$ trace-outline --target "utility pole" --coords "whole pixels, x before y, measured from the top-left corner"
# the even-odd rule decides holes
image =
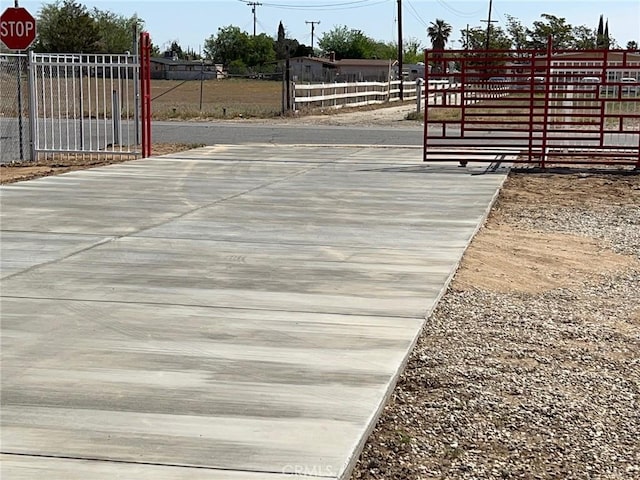
[[[402,21],[402,0],[397,0],[398,10],[397,14],[398,18],[398,67],[400,83],[399,86],[399,100],[402,102],[404,99],[403,72],[403,44]]]
[[[253,21],[253,35],[255,38],[256,34],[256,21],[257,23],[256,16],[256,8],[257,6],[261,6],[262,4],[258,2],[246,2],[247,5],[252,7]]]
[[[313,51],[314,45],[314,34],[315,26],[316,24],[320,24],[320,21],[305,21],[306,24],[311,24],[311,47]]]
[[[466,48],[464,49],[468,50],[470,49],[469,40],[469,24],[467,24],[466,27]]]
[[[491,19],[492,11],[492,1],[494,0],[489,0],[489,5],[488,16],[487,20],[482,21],[486,21],[487,25],[486,38],[485,50],[489,50],[490,46],[490,42],[491,26],[492,23],[496,23],[497,21]]]

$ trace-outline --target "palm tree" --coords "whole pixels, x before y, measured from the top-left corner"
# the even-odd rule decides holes
[[[442,19],[436,19],[436,22],[431,22],[431,26],[427,27],[427,33],[432,45],[433,50],[444,50],[446,44],[452,31],[452,27]]]
[[[438,51],[444,51],[445,46],[452,31],[452,27],[442,19],[436,19],[427,29],[427,33],[432,45],[433,50]],[[446,71],[446,67],[445,62],[437,62],[434,66],[436,72],[441,73]],[[442,53],[437,53],[434,55],[437,59],[442,57]]]

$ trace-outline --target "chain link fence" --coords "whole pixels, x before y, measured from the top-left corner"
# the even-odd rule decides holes
[[[31,159],[30,142],[29,107],[27,55],[19,54],[4,54],[0,55],[0,163],[27,161]]]

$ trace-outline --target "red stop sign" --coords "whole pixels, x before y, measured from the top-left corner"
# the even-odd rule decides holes
[[[5,44],[7,48],[14,50],[23,50],[28,48],[34,40],[36,35],[36,21],[32,15],[24,8],[20,8],[10,7],[5,10],[0,17],[0,40]]]

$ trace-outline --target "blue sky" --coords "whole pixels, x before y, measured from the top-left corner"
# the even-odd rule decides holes
[[[245,0],[261,3],[256,9],[256,32],[276,36],[278,22],[282,21],[289,36],[307,45],[311,45],[311,25],[304,22],[321,22],[315,26],[314,46],[323,33],[342,25],[361,30],[367,36],[384,42],[397,40],[397,0]],[[90,8],[95,7],[128,16],[135,14],[143,18],[155,44],[162,48],[176,39],[184,49],[188,47],[200,52],[206,38],[216,34],[219,27],[234,25],[249,33],[253,32],[252,7],[240,0],[186,0],[182,1],[156,0],[116,0],[88,1],[76,0]],[[493,0],[492,19],[497,20],[496,25],[505,26],[507,13],[520,19],[527,27],[544,12],[566,18],[571,25],[586,25],[596,29],[600,13],[609,19],[610,33],[623,48],[629,40],[640,41],[640,0]],[[426,26],[439,17],[454,26],[453,41],[460,38],[459,31],[469,25],[473,27],[487,25],[481,21],[487,18],[489,0],[402,0],[403,19],[403,38],[416,38],[427,48]],[[46,2],[21,0],[19,4],[35,15]],[[1,9],[13,5],[13,0],[0,0]]]

